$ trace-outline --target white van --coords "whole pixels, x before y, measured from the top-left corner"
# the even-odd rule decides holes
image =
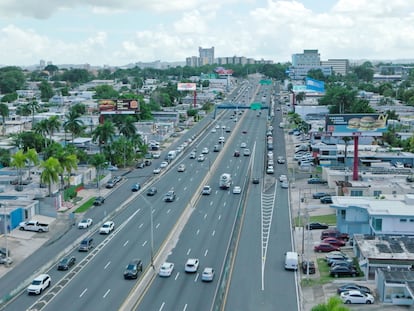
[[[167,160],[171,161],[172,160],[176,157],[177,153],[177,152],[176,150],[172,150],[168,152],[167,156]]]
[[[290,251],[291,252],[286,252],[285,257],[285,269],[288,270],[295,270],[295,272],[298,268],[298,254],[299,253]]]

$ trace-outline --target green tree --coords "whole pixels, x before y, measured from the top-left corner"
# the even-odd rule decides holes
[[[31,168],[34,166],[39,164],[39,159],[38,154],[36,150],[32,148],[29,148],[25,153],[26,161],[29,167],[29,172],[28,170],[29,176],[30,179],[31,177]]]
[[[11,158],[12,158],[11,163],[10,163],[12,167],[16,168],[18,181],[18,185],[22,185],[22,181],[23,169],[25,167],[26,163],[26,156],[23,152],[22,150],[18,150]]]
[[[39,101],[33,100],[31,100],[28,104],[29,107],[31,112],[32,118],[32,124],[34,124],[34,117],[36,113],[40,110],[40,106],[38,102]]]
[[[356,75],[357,75],[358,79],[364,81],[369,82],[373,80],[374,73],[374,69],[373,65],[369,62],[365,62],[361,65],[360,66],[356,66],[353,70]]]
[[[80,116],[77,111],[73,110],[71,110],[65,115],[66,119],[66,120],[63,124],[64,130],[70,132],[72,136],[72,143],[74,142],[74,138],[82,133],[84,128],[84,124],[82,120],[81,121]]]
[[[49,139],[52,140],[53,134],[60,129],[61,123],[59,119],[59,117],[54,115],[48,118],[46,123],[47,127],[47,132],[49,135]]]
[[[107,168],[107,162],[104,155],[100,153],[96,154],[94,154],[90,160],[90,164],[95,167],[96,171],[97,179],[96,177],[97,183],[97,187],[99,190],[100,184],[100,182],[103,171],[106,166]]]
[[[54,93],[52,86],[46,81],[42,81],[39,86],[39,89],[41,93],[41,99],[46,102],[50,100],[49,99],[53,97]]]
[[[326,78],[321,69],[312,69],[307,72],[307,75],[309,78],[321,81],[326,81]]]
[[[16,110],[16,114],[22,116],[27,116],[31,115],[31,110],[29,104],[22,104],[18,106]]]
[[[115,128],[114,124],[110,121],[106,121],[102,124],[98,125],[95,129],[92,134],[92,137],[93,141],[98,142],[101,152],[103,148],[105,150],[108,152],[110,151],[110,143],[113,142],[115,134]]]
[[[319,105],[325,105],[329,107],[330,113],[341,113],[339,114],[348,113],[352,113],[351,109],[352,105],[356,99],[356,91],[352,90],[339,86],[335,86],[333,87],[329,87],[326,91],[325,95],[319,100]]]
[[[57,159],[59,162],[62,169],[61,170],[59,176],[60,174],[61,185],[61,189],[63,189],[65,185],[64,178],[64,173],[67,172],[67,176],[68,182],[69,184],[69,179],[72,171],[77,169],[78,160],[75,154],[69,152],[65,149],[62,150],[62,151],[57,154]]]
[[[23,71],[23,70],[17,67],[12,66],[8,66],[6,67],[0,68],[0,89],[2,94],[5,94],[14,93],[16,90],[23,89],[26,81]]]
[[[306,97],[306,93],[304,92],[300,92],[295,95],[296,101],[298,104],[303,101],[304,101]]]
[[[94,98],[97,99],[117,99],[119,96],[119,94],[112,86],[108,85],[101,85],[103,86],[99,86],[95,87],[95,93]]]
[[[18,98],[18,96],[16,92],[12,92],[14,93],[5,94],[1,99],[1,102],[6,103],[11,103],[17,100]]]
[[[7,104],[1,103],[0,104],[0,114],[2,118],[2,135],[5,136],[6,132],[6,127],[5,120],[9,115],[9,109]]]
[[[46,184],[48,185],[49,195],[50,197],[51,195],[51,185],[58,182],[60,174],[61,174],[62,168],[59,162],[56,158],[52,157],[50,157],[45,161],[41,162],[40,166],[43,168],[40,178],[41,183]]]
[[[46,136],[48,133],[48,120],[46,119],[44,119],[40,121],[33,126],[33,129],[35,133],[43,137],[44,141],[44,147],[47,148],[48,142],[48,140]]]
[[[116,125],[118,128],[119,133],[123,135],[128,138],[130,138],[136,135],[137,131],[136,127],[135,126],[135,120],[133,117],[129,116],[123,117],[125,116],[121,116],[120,122],[116,122]]]
[[[311,309],[311,311],[349,311],[349,308],[345,307],[339,297],[334,297],[336,296],[329,298],[328,302],[319,304]]]

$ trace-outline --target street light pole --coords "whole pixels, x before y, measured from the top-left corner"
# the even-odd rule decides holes
[[[1,204],[3,205],[4,213],[3,217],[4,227],[5,243],[6,255],[5,265],[7,266],[9,264],[7,258],[8,256],[9,258],[8,241],[7,237],[8,235],[7,217],[6,214],[6,204]]]
[[[151,205],[149,205],[150,209],[150,216],[151,238],[151,254],[150,252],[151,260],[151,266],[155,271],[154,260],[154,241],[153,224],[153,210]]]

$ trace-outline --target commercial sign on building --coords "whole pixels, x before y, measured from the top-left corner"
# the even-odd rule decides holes
[[[129,99],[124,99],[110,100],[106,99],[104,100],[99,100],[98,103],[98,107],[101,114],[134,114],[139,112],[140,110],[139,102],[137,100]]]
[[[306,77],[306,89],[312,91],[322,93],[326,92],[325,91],[325,89],[324,82]]]
[[[326,117],[326,132],[330,133],[333,136],[381,136],[387,129],[387,116],[384,114],[328,114]]]
[[[196,89],[196,83],[178,83],[177,86],[177,90],[180,91],[195,91]]]

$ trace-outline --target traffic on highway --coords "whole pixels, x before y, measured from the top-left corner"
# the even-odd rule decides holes
[[[282,112],[277,110],[273,101],[274,85],[261,85],[258,80],[250,80],[240,84],[228,97],[234,107],[221,110],[214,118],[206,117],[165,150],[158,159],[152,159],[152,166],[135,168],[123,176],[103,204],[86,213],[84,221],[78,224],[53,246],[35,253],[32,267],[26,267],[26,271],[39,271],[44,265],[44,258],[52,258],[66,249],[65,259],[75,258],[61,270],[54,264],[40,274],[47,274],[49,284],[36,295],[29,295],[24,291],[9,302],[3,310],[210,310],[217,308],[228,310],[274,310],[275,304],[284,310],[299,310],[296,273],[284,269],[284,254],[293,249],[288,191],[279,180],[279,175],[288,175],[286,163],[278,160],[273,173],[268,173],[270,135],[275,160],[286,157],[283,132],[278,126],[282,121]],[[257,102],[268,109],[251,110],[243,108]],[[10,287],[17,286],[17,281],[10,281]],[[25,279],[22,270],[20,278]],[[63,258],[55,258],[57,263]]]

